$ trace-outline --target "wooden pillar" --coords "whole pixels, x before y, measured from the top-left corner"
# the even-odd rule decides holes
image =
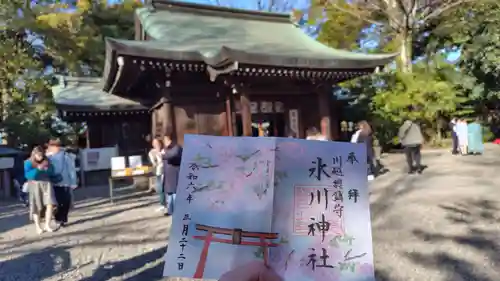
[[[180,134],[179,132],[179,127],[177,123],[177,119],[175,113],[175,107],[172,103],[168,103],[168,116],[169,118],[167,124],[167,128],[165,132],[170,132],[171,134],[171,139],[173,140],[177,140],[179,144],[183,145],[184,135],[185,128],[180,128],[181,130]]]
[[[236,132],[236,126],[235,121],[233,117],[234,107],[232,95],[232,91],[230,90],[226,90],[226,96],[225,94],[226,99],[225,103],[226,111],[226,122],[229,136],[234,136]]]
[[[155,107],[151,112],[151,137],[150,141],[157,137],[157,117],[158,119],[156,109]]]
[[[85,133],[86,143],[85,148],[89,148],[91,147],[90,140],[90,135],[91,135],[89,131],[90,131],[88,124],[89,124],[87,121],[87,128]]]
[[[171,125],[169,129],[169,123],[172,123],[173,120],[171,119],[172,111],[172,107],[170,103],[165,102],[162,106],[161,111],[163,121],[162,124],[162,136],[165,136],[168,130],[171,129],[172,126]]]
[[[331,114],[331,118],[330,122],[331,122],[330,126],[331,130],[331,134],[332,140],[339,140],[340,138],[340,117],[342,109],[342,104],[336,100],[332,100],[334,101],[331,101],[331,109],[332,107]]]
[[[242,123],[243,131],[243,136],[252,136],[252,126],[251,111],[250,100],[246,92],[241,90],[240,94],[241,114]]]
[[[332,140],[331,127],[331,99],[332,93],[331,88],[326,85],[322,85],[317,89],[320,123],[321,132],[327,139]]]
[[[159,137],[164,137],[168,130],[172,130],[172,119],[171,117],[173,113],[173,107],[169,102],[165,101],[154,110],[152,119],[153,125],[152,124],[153,131],[153,135]],[[175,132],[170,131],[174,134]]]
[[[109,129],[108,124],[110,124],[111,123],[106,122],[87,121],[87,148],[95,148],[102,147],[103,145],[103,131]],[[111,124],[115,124],[116,123],[112,123]]]

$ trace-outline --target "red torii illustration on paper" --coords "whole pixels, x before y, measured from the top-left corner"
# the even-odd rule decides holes
[[[200,224],[196,224],[196,229],[200,231],[205,231],[208,233],[204,236],[193,236],[193,238],[205,241],[193,278],[203,278],[209,247],[212,241],[214,242],[237,245],[244,245],[262,247],[263,251],[264,263],[267,264],[268,258],[268,248],[278,246],[279,244],[266,241],[267,240],[278,239],[278,233],[250,232],[239,229],[233,229],[214,227]],[[232,239],[216,238],[214,234],[232,235]],[[252,241],[242,241],[242,238],[259,238],[260,242]]]

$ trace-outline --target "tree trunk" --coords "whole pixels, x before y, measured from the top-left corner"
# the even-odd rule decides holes
[[[443,138],[442,133],[443,129],[442,125],[442,121],[439,117],[437,120],[437,126],[436,131],[437,129],[436,136],[436,141],[439,143],[441,143]]]
[[[412,71],[412,37],[411,33],[408,29],[404,29],[400,34],[401,42],[400,52],[399,56],[400,64],[401,71],[405,73],[411,73]]]
[[[4,122],[7,118],[8,113],[7,109],[9,100],[8,99],[8,92],[2,85],[2,89],[0,89],[0,121],[4,125],[0,127],[0,144],[3,145],[8,145],[8,136],[6,130],[5,122]]]

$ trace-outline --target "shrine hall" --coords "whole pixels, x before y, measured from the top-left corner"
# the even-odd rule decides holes
[[[373,73],[376,68],[385,66],[394,60],[395,55],[358,53],[330,48],[304,33],[291,19],[289,15],[251,11],[163,0],[154,0],[135,10],[135,40],[106,38],[106,56],[103,78],[78,77],[61,77],[59,84],[53,88],[53,95],[61,119],[70,122],[86,122],[88,129],[88,147],[118,146],[122,154],[131,154],[147,150],[147,138],[170,134],[181,143],[185,133],[231,136],[263,136],[287,136],[304,137],[307,128],[316,127],[330,139],[335,140],[339,135],[341,103],[333,95],[332,87],[342,81]]]

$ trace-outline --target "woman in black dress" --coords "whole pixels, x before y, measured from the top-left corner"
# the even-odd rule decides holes
[[[166,215],[172,215],[174,211],[175,200],[180,167],[182,155],[183,147],[173,141],[169,136],[164,136],[164,150],[162,151],[163,169],[164,169],[163,176],[163,188],[166,195],[166,200],[167,208]]]

